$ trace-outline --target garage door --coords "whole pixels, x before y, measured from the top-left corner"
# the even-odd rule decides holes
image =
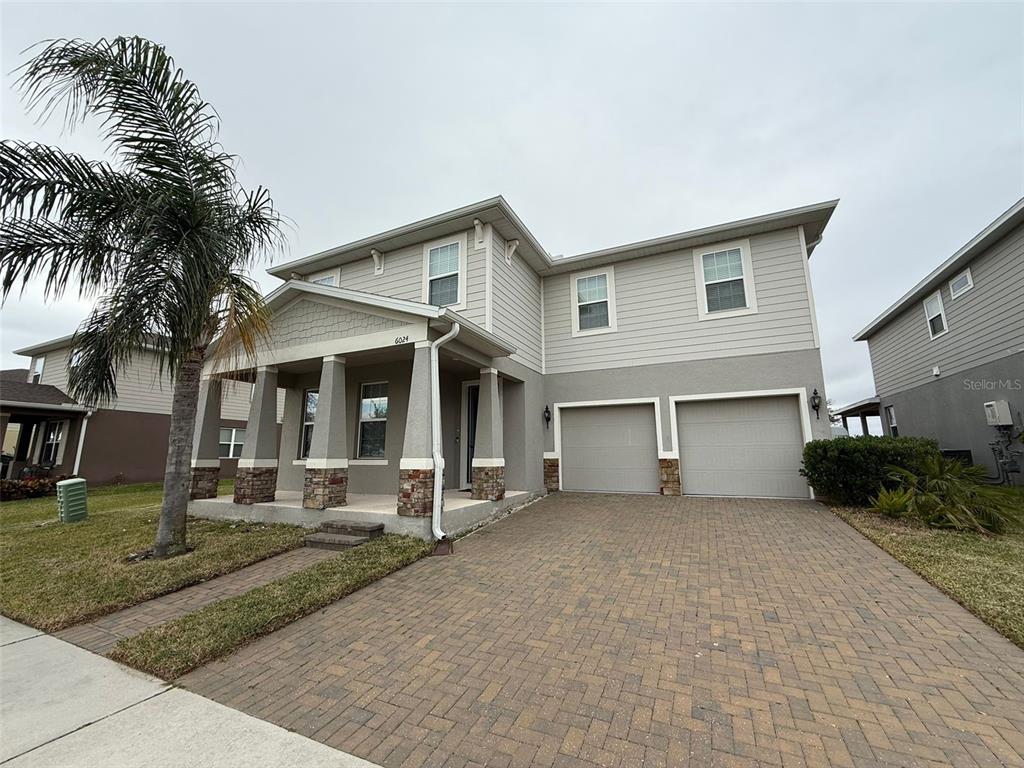
[[[562,489],[569,490],[609,492],[640,492],[659,493],[660,480],[654,406],[650,405],[623,405],[561,409],[561,455]]]
[[[798,397],[789,396],[677,403],[677,412],[682,488],[684,494],[763,497],[808,497],[808,485],[799,474],[803,444]]]

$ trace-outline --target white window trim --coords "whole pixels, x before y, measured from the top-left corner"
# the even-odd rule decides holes
[[[605,267],[570,274],[569,286],[572,312],[571,313],[572,330],[571,335],[575,337],[596,335],[617,332],[617,317],[615,295],[615,280],[614,267],[610,265]],[[608,319],[609,325],[604,327],[581,330],[579,326],[579,305],[576,285],[578,280],[598,275],[605,275],[607,284]]]
[[[360,462],[375,461],[386,461],[385,457],[375,456],[364,457],[361,453],[361,436],[363,424],[367,422],[376,422],[383,421],[387,425],[388,419],[387,415],[384,419],[366,419],[362,418],[362,402],[364,398],[363,393],[365,387],[382,384],[388,387],[389,409],[390,413],[390,386],[388,381],[384,380],[361,382],[358,391],[357,408],[356,457]],[[385,428],[385,442],[384,451],[386,457],[387,451],[387,426]]]
[[[229,444],[229,457],[219,457],[219,461],[232,460],[238,460],[241,456],[241,448],[244,447],[244,439],[240,442],[236,440],[237,432],[242,431],[244,434],[246,427],[220,427],[220,429],[231,430],[231,438],[229,443],[224,443],[218,440],[218,454],[219,452],[219,445],[224,444]],[[231,454],[235,445],[240,446],[238,456],[231,456]]]
[[[465,310],[466,306],[467,286],[467,265],[468,257],[467,234],[463,232],[456,235],[438,239],[423,244],[421,301],[429,305],[429,254],[431,249],[457,243],[459,247],[458,284],[458,300],[456,304],[446,306],[453,311]]]
[[[693,262],[697,297],[698,317],[700,321],[749,315],[758,313],[754,274],[752,266],[751,250],[749,238],[734,241],[710,244],[693,250]],[[742,279],[747,306],[743,308],[711,312],[707,310],[707,298],[703,267],[703,256],[709,254],[733,249],[740,249],[743,272]]]
[[[333,283],[329,284],[330,287],[340,287],[340,276],[341,270],[340,267],[313,273],[306,276],[306,281],[315,284],[329,285],[324,283],[317,282],[329,278],[333,279]]]
[[[969,267],[968,267],[953,277],[948,283],[951,297],[951,299],[955,299],[963,295],[969,291],[974,287],[973,278]],[[966,287],[958,291],[954,291],[953,284],[954,282],[963,276],[967,277],[968,283]]]
[[[947,334],[949,330],[948,321],[945,311],[941,295],[941,291],[937,291],[926,297],[922,303],[926,320],[926,326],[929,333],[930,339],[935,339]],[[927,303],[933,298],[937,298],[939,305],[939,315],[941,315],[943,322],[943,331],[933,335],[930,320],[935,315],[929,316],[927,307]]]

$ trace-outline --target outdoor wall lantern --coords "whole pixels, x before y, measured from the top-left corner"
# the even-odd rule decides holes
[[[821,397],[819,394],[817,389],[815,388],[810,398],[810,404],[812,408],[816,414],[816,419],[820,419],[819,411],[821,404]]]
[[[543,412],[543,416],[545,420],[545,424],[546,428],[549,428],[550,423],[552,416],[550,409],[546,404]]]

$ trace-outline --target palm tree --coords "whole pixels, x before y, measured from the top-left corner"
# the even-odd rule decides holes
[[[250,359],[266,326],[266,311],[259,288],[245,275],[247,268],[283,245],[282,222],[266,189],[243,190],[236,178],[234,157],[224,152],[218,140],[219,118],[161,45],[136,37],[97,41],[51,40],[21,68],[18,83],[29,110],[44,120],[61,111],[68,128],[94,117],[114,159],[112,163],[93,161],[49,145],[9,140],[0,141],[0,285],[4,301],[14,287],[42,278],[48,300],[59,298],[70,286],[98,302],[74,336],[68,389],[80,401],[100,405],[117,397],[116,376],[143,348],[155,352],[174,386],[163,500],[154,550],[158,558],[183,553],[186,547],[186,513],[190,484],[190,462],[200,380],[205,360],[218,349],[241,348]]]

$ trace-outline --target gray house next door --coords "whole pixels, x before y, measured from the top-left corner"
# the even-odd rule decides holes
[[[561,455],[562,489],[567,490],[609,492],[659,493],[660,479],[654,405],[648,404],[562,408],[561,413]]]
[[[808,498],[809,492],[805,479],[799,474],[802,456],[803,440],[798,398],[794,396],[779,396],[677,403],[677,412],[682,492],[689,495]]]

